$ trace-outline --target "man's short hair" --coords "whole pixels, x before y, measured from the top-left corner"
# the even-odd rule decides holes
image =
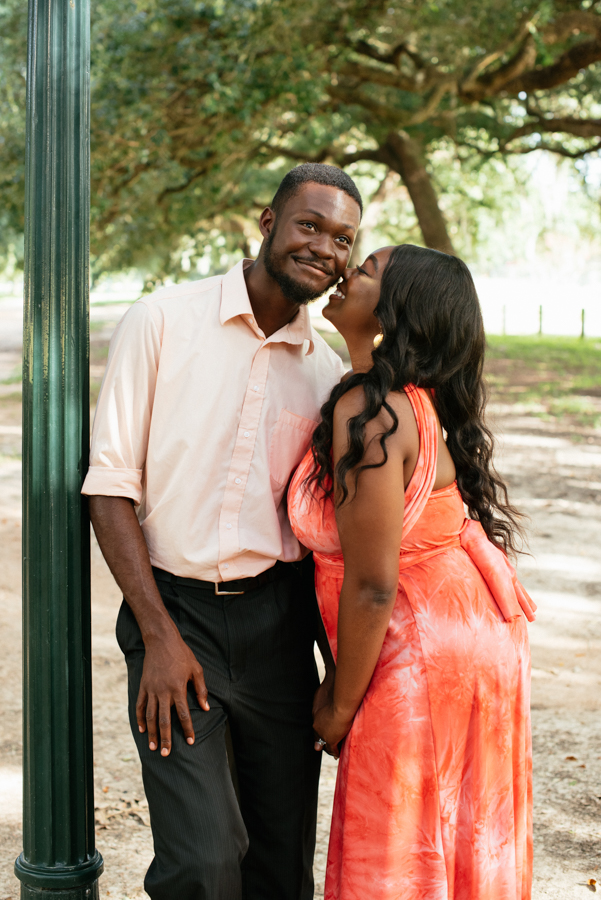
[[[349,196],[358,204],[362,216],[363,210],[363,205],[361,196],[355,183],[343,170],[335,166],[321,163],[304,163],[297,166],[287,173],[281,182],[271,203],[271,208],[278,214],[287,202],[304,184],[313,183],[334,187],[345,192]]]

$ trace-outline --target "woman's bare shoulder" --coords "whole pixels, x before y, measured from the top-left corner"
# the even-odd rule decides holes
[[[352,388],[339,399],[334,410],[334,427],[346,426],[347,421],[363,412],[366,408],[367,402],[364,386],[360,385]],[[389,392],[386,398],[386,405],[393,410],[399,422],[399,432],[405,430],[404,426],[409,426],[410,431],[417,428],[411,404],[405,392],[401,390]],[[377,415],[366,424],[366,438],[388,430],[394,422],[389,410],[383,405]]]

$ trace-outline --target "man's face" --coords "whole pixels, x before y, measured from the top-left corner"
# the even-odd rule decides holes
[[[311,183],[304,185],[285,204],[277,215],[269,208],[262,213],[260,224],[265,239],[262,249],[263,262],[268,275],[276,281],[285,297],[292,303],[308,303],[321,295],[338,281],[348,264],[353,244],[360,222],[360,210],[357,202],[339,188]]]

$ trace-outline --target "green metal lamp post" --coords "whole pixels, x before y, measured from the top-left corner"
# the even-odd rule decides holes
[[[89,520],[80,489],[87,465],[89,434],[89,295],[89,0],[29,0],[26,186],[26,224],[23,410],[24,819],[24,849],[14,865],[23,900],[44,896],[51,900],[93,900],[98,897],[98,879],[104,863],[95,849],[92,742]]]

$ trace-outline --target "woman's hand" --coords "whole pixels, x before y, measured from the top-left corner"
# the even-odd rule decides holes
[[[314,719],[320,709],[332,702],[333,698],[335,678],[335,666],[327,667],[324,678],[314,696],[312,711]]]
[[[337,760],[340,755],[339,744],[347,735],[352,725],[353,717],[349,718],[336,711],[333,703],[332,690],[328,702],[314,710],[313,728],[317,736],[326,742],[325,747],[316,741],[315,748],[318,752],[324,749]]]

